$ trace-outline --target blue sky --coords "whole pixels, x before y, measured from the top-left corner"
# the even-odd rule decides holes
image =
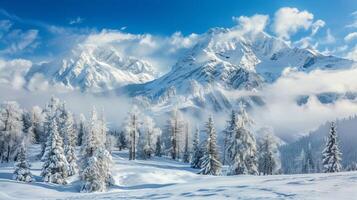
[[[314,37],[314,43],[319,42],[317,49],[343,56],[347,54],[347,50],[353,50],[355,44],[350,41],[346,44],[345,37],[350,33],[357,31],[356,27],[346,27],[357,21],[357,17],[351,14],[357,10],[357,0],[308,0],[304,1],[284,0],[251,0],[247,1],[237,0],[216,1],[212,0],[134,0],[93,0],[89,1],[79,0],[65,0],[57,1],[35,0],[31,1],[15,0],[0,0],[0,20],[8,20],[11,24],[11,30],[21,30],[5,40],[3,32],[0,47],[5,49],[12,45],[13,51],[2,53],[2,57],[20,57],[41,59],[48,56],[52,56],[69,48],[72,43],[80,42],[87,35],[106,29],[113,29],[135,34],[147,33],[162,36],[169,36],[178,31],[186,36],[192,33],[202,33],[213,27],[233,27],[235,23],[232,17],[246,16],[250,17],[257,14],[269,15],[269,24],[264,30],[274,35],[273,25],[276,12],[283,7],[295,8],[300,12],[306,11],[312,15],[311,24],[319,20],[323,21],[324,25]],[[310,35],[310,27],[298,27],[287,39],[295,42]],[[35,38],[29,45],[25,44],[16,48],[12,43],[16,40],[20,40],[27,36],[28,40]],[[0,24],[2,31],[9,31],[5,23]],[[327,39],[328,35],[333,37],[334,41],[322,42]],[[335,50],[344,47],[344,52]]]

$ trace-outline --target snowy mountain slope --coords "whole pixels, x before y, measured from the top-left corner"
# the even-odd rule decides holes
[[[195,46],[179,59],[169,72],[163,76],[150,82],[142,84],[134,84],[126,86],[122,89],[118,89],[118,93],[125,93],[149,104],[157,105],[163,107],[170,104],[182,104],[177,107],[189,107],[204,108],[211,105],[216,110],[229,109],[237,104],[237,98],[230,97],[227,93],[244,90],[253,93],[242,99],[250,105],[263,102],[254,95],[254,91],[261,88],[265,84],[269,84],[278,78],[286,67],[294,68],[299,71],[309,72],[315,69],[325,69],[329,70],[346,68],[351,66],[353,62],[348,60],[331,56],[325,56],[313,50],[307,49],[292,48],[282,40],[273,37],[263,32],[255,34],[241,34],[231,29],[215,28],[202,35]]]
[[[156,77],[156,73],[150,63],[133,57],[122,56],[115,48],[108,46],[99,46],[97,47],[89,46],[77,48],[69,57],[52,62],[34,66],[27,74],[25,79],[29,80],[37,74],[41,74],[53,83],[60,83],[72,88],[77,88],[83,91],[97,91],[108,90],[131,83],[143,83],[152,80]]]
[[[357,176],[357,172],[346,172],[331,174],[314,174],[259,176],[211,176],[197,175],[195,170],[190,169],[188,165],[178,162],[163,158],[154,158],[151,160],[144,160],[128,161],[127,152],[113,152],[113,172],[116,183],[108,192],[100,193],[79,193],[79,182],[77,177],[72,178],[69,184],[65,186],[41,182],[41,177],[39,177],[41,163],[33,160],[36,153],[38,153],[39,148],[30,150],[32,161],[32,171],[36,178],[37,182],[28,184],[18,182],[11,180],[13,169],[11,166],[0,165],[0,199],[14,200],[21,199],[135,199],[235,199],[345,199],[349,199],[356,195],[356,190],[357,184],[356,180]]]

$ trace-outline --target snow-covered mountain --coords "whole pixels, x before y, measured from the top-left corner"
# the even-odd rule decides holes
[[[120,55],[120,54],[114,47],[106,46],[92,47],[94,46],[85,46],[77,49],[69,56],[52,62],[34,66],[27,74],[26,79],[29,80],[37,74],[41,74],[53,83],[60,83],[71,88],[76,88],[82,91],[100,91],[113,89],[131,83],[143,83],[152,80],[156,77],[156,73],[149,62],[132,57]]]
[[[81,46],[72,51],[70,55],[53,62],[34,66],[27,72],[26,79],[29,81],[38,74],[41,74],[53,84],[60,84],[83,91],[106,93],[114,90],[118,95],[126,94],[134,98],[139,104],[148,105],[154,109],[165,109],[175,106],[182,109],[199,109],[206,108],[218,111],[227,110],[237,105],[239,101],[244,101],[250,106],[265,103],[255,93],[265,84],[269,84],[279,78],[285,68],[289,67],[300,71],[307,72],[317,69],[326,69],[330,70],[348,67],[352,65],[352,61],[332,56],[326,56],[312,49],[303,49],[292,47],[282,40],[269,35],[265,32],[251,33],[245,33],[233,28],[214,28],[199,36],[195,45],[180,56],[169,72],[158,78],[153,66],[149,62],[125,55],[111,45]],[[242,91],[245,95],[240,95]]]
[[[352,61],[332,56],[327,56],[310,49],[305,49],[293,48],[283,41],[277,38],[271,36],[263,32],[252,34],[243,34],[231,29],[215,28],[202,35],[196,45],[180,58],[168,73],[163,76],[148,83],[127,85],[123,88],[118,90],[120,93],[125,92],[137,98],[141,102],[149,103],[165,108],[170,105],[174,105],[180,108],[200,108],[209,106],[217,110],[228,109],[237,104],[238,100],[243,100],[250,105],[263,103],[261,99],[256,96],[254,92],[265,84],[271,83],[278,78],[286,67],[294,68],[299,71],[303,71],[307,72],[316,69],[339,69],[351,66]],[[243,99],[238,98],[235,94],[233,99],[230,94],[234,93],[237,94],[237,91],[248,91],[250,95],[244,95]]]

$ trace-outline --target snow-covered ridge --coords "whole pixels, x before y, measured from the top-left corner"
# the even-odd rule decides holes
[[[236,106],[241,99],[250,105],[265,103],[254,94],[256,90],[260,90],[265,84],[269,84],[278,79],[287,67],[303,72],[309,72],[316,69],[329,70],[347,68],[352,65],[353,61],[331,56],[324,55],[312,49],[303,49],[292,47],[284,41],[264,32],[250,33],[245,33],[233,28],[213,28],[203,34],[199,35],[195,45],[177,58],[177,62],[172,66],[170,71],[159,78],[154,67],[147,61],[126,55],[110,44],[101,45],[99,44],[83,45],[73,51],[70,55],[53,62],[34,66],[27,72],[26,79],[29,81],[38,74],[41,74],[53,84],[61,84],[71,88],[83,91],[106,93],[113,90],[119,95],[126,94],[134,98],[139,104],[148,105],[160,110],[176,106],[183,109],[191,109],[212,108],[217,111],[228,110]],[[237,99],[237,95],[232,96],[227,95],[239,91],[247,91],[253,94]]]
[[[163,107],[167,105],[174,104],[184,108],[191,107],[212,107],[216,110],[228,109],[236,105],[237,99],[233,99],[225,94],[231,92],[244,90],[253,92],[260,89],[265,84],[269,84],[280,77],[285,68],[289,67],[304,72],[309,72],[316,69],[329,70],[346,68],[352,65],[352,61],[332,56],[326,56],[311,49],[301,49],[294,47],[290,47],[286,42],[262,32],[252,34],[240,33],[233,29],[214,28],[201,36],[196,45],[180,58],[168,73],[161,77],[150,82],[142,84],[134,84],[126,86],[122,89],[118,89],[119,93],[125,92],[143,101]],[[255,104],[262,101],[253,96],[243,99],[249,104]]]
[[[27,79],[29,80],[37,74],[42,74],[53,83],[61,83],[71,88],[76,88],[82,91],[98,91],[107,90],[131,83],[143,83],[154,79],[157,75],[152,66],[149,62],[129,56],[122,56],[114,47],[108,46],[100,46],[96,47],[90,46],[86,46],[77,49],[69,56],[63,59],[60,59],[53,62],[35,66],[31,69],[27,75]]]

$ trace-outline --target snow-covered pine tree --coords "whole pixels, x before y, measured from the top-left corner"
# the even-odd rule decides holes
[[[157,136],[157,138],[155,148],[155,156],[160,157],[162,156],[162,147],[161,136]]]
[[[17,103],[12,101],[5,101],[0,106],[0,160],[3,162],[9,162],[14,160],[16,156],[22,141],[24,136],[23,131],[22,111]]]
[[[315,171],[315,166],[314,161],[311,150],[311,145],[309,142],[308,148],[305,152],[304,159],[302,165],[302,173],[306,174],[309,173],[314,173]]]
[[[277,156],[277,152],[278,150],[276,142],[274,138],[271,134],[265,134],[262,140],[259,144],[259,152],[258,150],[259,156],[258,162],[259,166],[259,172],[264,175],[271,175],[278,170],[277,169],[279,161]]]
[[[248,116],[242,104],[241,106],[238,118],[238,127],[235,132],[232,139],[228,145],[227,153],[227,157],[232,159],[227,162],[230,164],[230,169],[228,174],[232,175],[243,174],[247,174],[256,175],[258,174],[257,159],[257,154],[256,141],[254,135],[250,132],[248,128],[253,122]]]
[[[82,114],[80,114],[79,118],[79,122],[77,126],[78,128],[78,140],[77,142],[78,146],[82,146],[83,140],[84,134],[85,136],[86,126],[86,120],[84,115]]]
[[[330,173],[337,172],[341,171],[342,168],[340,163],[341,161],[341,157],[342,153],[340,152],[337,139],[337,135],[336,126],[334,122],[332,122],[331,125],[329,134],[327,140],[326,146],[322,153],[323,155],[322,164],[323,162],[324,172],[326,173]]]
[[[88,129],[85,133],[85,136],[83,141],[82,150],[83,157],[82,160],[82,166],[83,170],[81,173],[81,179],[83,183],[81,188],[81,192],[106,191],[107,187],[114,184],[114,180],[113,179],[110,171],[111,159],[111,154],[107,150],[105,146],[107,131],[106,123],[103,116],[98,120],[95,108],[93,108],[92,115],[88,125]]]
[[[174,161],[175,160],[180,158],[180,143],[183,131],[183,123],[180,111],[175,108],[176,109],[172,110],[171,117],[168,121],[167,124],[167,132],[169,133],[170,137],[170,151],[171,157]]]
[[[230,120],[227,121],[227,126],[223,132],[224,134],[224,139],[223,158],[223,164],[224,166],[227,162],[227,160],[229,161],[233,160],[232,155],[233,154],[229,154],[228,149],[228,147],[231,141],[234,139],[233,136],[235,133],[238,127],[236,114],[234,110],[231,111]]]
[[[185,140],[184,149],[183,158],[183,162],[188,163],[190,162],[190,157],[189,142],[189,130],[188,123],[186,123],[185,126]]]
[[[201,158],[203,157],[203,153],[199,140],[200,136],[200,132],[198,128],[197,127],[194,136],[192,153],[191,166],[193,168],[201,168]]]
[[[206,124],[206,129],[207,137],[204,150],[203,152],[203,156],[201,159],[201,169],[199,173],[201,174],[208,175],[220,175],[222,166],[219,160],[219,155],[218,148],[216,142],[216,132],[213,121],[212,117],[209,117],[208,121]]]
[[[46,145],[44,156],[44,163],[42,169],[41,175],[45,182],[60,184],[67,184],[66,178],[68,177],[68,165],[63,148],[63,140],[59,134],[56,120],[53,117],[48,129],[48,133],[49,133]]]
[[[77,141],[77,134],[75,129],[74,124],[73,114],[68,111],[64,111],[66,112],[64,116],[66,117],[62,118],[63,121],[64,119],[61,129],[66,138],[65,141],[66,141],[65,148],[65,154],[69,165],[67,166],[69,167],[68,172],[68,176],[72,176],[78,172],[77,159],[75,149]]]
[[[23,142],[18,153],[17,158],[17,162],[15,165],[15,169],[13,177],[14,180],[18,181],[27,182],[31,182],[35,181],[32,174],[30,170],[30,165],[28,162],[26,152],[25,145]]]
[[[49,103],[46,105],[44,110],[43,111],[44,119],[43,128],[43,132],[44,130],[42,137],[40,138],[41,150],[40,157],[43,162],[44,157],[44,153],[46,148],[47,139],[50,133],[50,129],[51,129],[50,125],[51,125],[53,119],[57,120],[56,121],[57,124],[59,119],[58,116],[58,109],[60,105],[60,101],[59,99],[52,96]]]
[[[119,150],[120,151],[127,148],[128,147],[127,140],[125,134],[125,132],[124,131],[120,131],[118,137],[117,141],[117,145]]]
[[[31,126],[29,131],[31,131],[32,132],[28,135],[33,135],[34,137],[34,142],[38,144],[41,142],[41,138],[44,137],[44,128],[43,130],[44,117],[42,113],[43,112],[41,108],[39,106],[35,106],[31,109],[30,114]]]

